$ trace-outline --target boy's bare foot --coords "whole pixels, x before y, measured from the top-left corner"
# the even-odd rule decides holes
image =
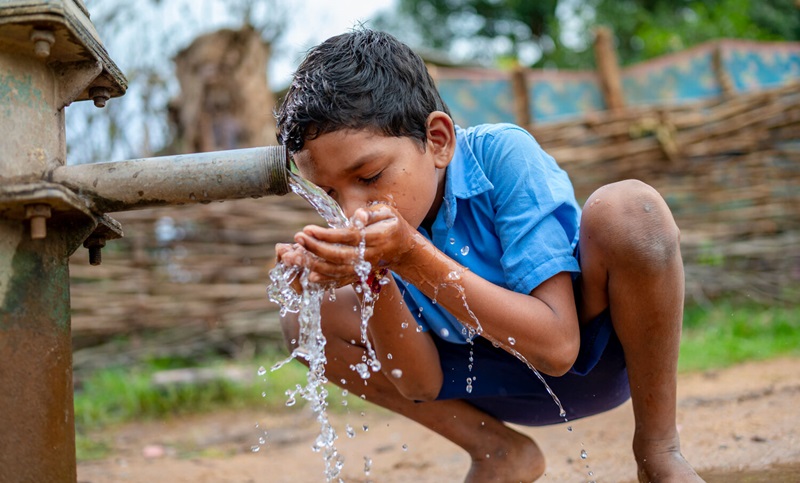
[[[471,468],[465,479],[465,483],[484,483],[488,482],[497,483],[529,483],[539,478],[545,472],[545,459],[543,454],[536,443],[528,437],[509,428],[511,435],[506,437],[493,447],[486,447],[484,453],[473,454]]]
[[[649,449],[640,449],[634,448],[637,462],[637,475],[639,483],[671,483],[700,482],[704,481],[695,471],[680,452],[679,446],[674,441],[651,443]]]

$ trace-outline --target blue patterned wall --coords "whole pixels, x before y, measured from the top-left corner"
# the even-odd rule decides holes
[[[800,80],[800,43],[764,43],[734,40],[722,40],[701,45],[680,53],[665,56],[622,69],[623,94],[627,105],[647,105],[670,104],[708,99],[719,96],[722,90],[712,68],[714,50],[719,48],[722,56],[722,64],[737,91],[744,92],[776,87]],[[486,122],[514,122],[513,97],[509,73],[502,71],[437,68],[435,72],[439,89],[456,122],[461,125],[471,125]],[[602,110],[605,104],[594,72],[547,71],[529,70],[527,76],[531,116],[534,122],[550,122],[579,117],[589,112]]]

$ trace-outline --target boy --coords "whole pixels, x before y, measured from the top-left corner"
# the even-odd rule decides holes
[[[640,481],[702,481],[680,454],[676,422],[676,371],[684,292],[678,230],[668,208],[656,191],[639,181],[625,181],[601,188],[589,198],[581,214],[568,177],[525,130],[508,124],[456,128],[421,59],[392,36],[364,28],[327,40],[307,53],[278,112],[279,141],[288,147],[301,174],[333,197],[347,215],[363,222],[363,230],[308,226],[294,236],[295,243],[277,245],[278,260],[311,269],[310,281],[338,286],[335,301],[325,300],[322,311],[329,379],[448,438],[468,452],[473,461],[465,482],[533,481],[545,472],[544,455],[531,439],[505,425],[503,421],[529,425],[551,424],[603,412],[632,397],[636,426],[633,447]],[[382,368],[364,383],[352,368],[365,354],[360,331],[354,264],[363,235],[366,241],[365,257],[383,284],[371,285],[380,293],[367,331]],[[298,339],[297,319],[288,315],[282,322],[287,341]],[[564,414],[527,363],[538,369],[563,406]]]

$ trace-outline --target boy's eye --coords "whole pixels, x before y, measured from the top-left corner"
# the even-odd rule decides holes
[[[359,178],[359,182],[366,185],[370,185],[376,182],[381,177],[382,173],[383,172],[380,172],[375,175],[371,177],[365,178]]]

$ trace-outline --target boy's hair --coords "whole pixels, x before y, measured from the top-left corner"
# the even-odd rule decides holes
[[[372,129],[389,136],[407,136],[418,140],[424,145],[426,138],[426,120],[430,113],[438,110],[449,113],[422,59],[407,46],[389,34],[362,28],[330,38],[309,51],[295,73],[288,91],[276,113],[278,129],[278,141],[294,153],[302,149],[306,140],[311,140],[323,134],[343,129]]]

